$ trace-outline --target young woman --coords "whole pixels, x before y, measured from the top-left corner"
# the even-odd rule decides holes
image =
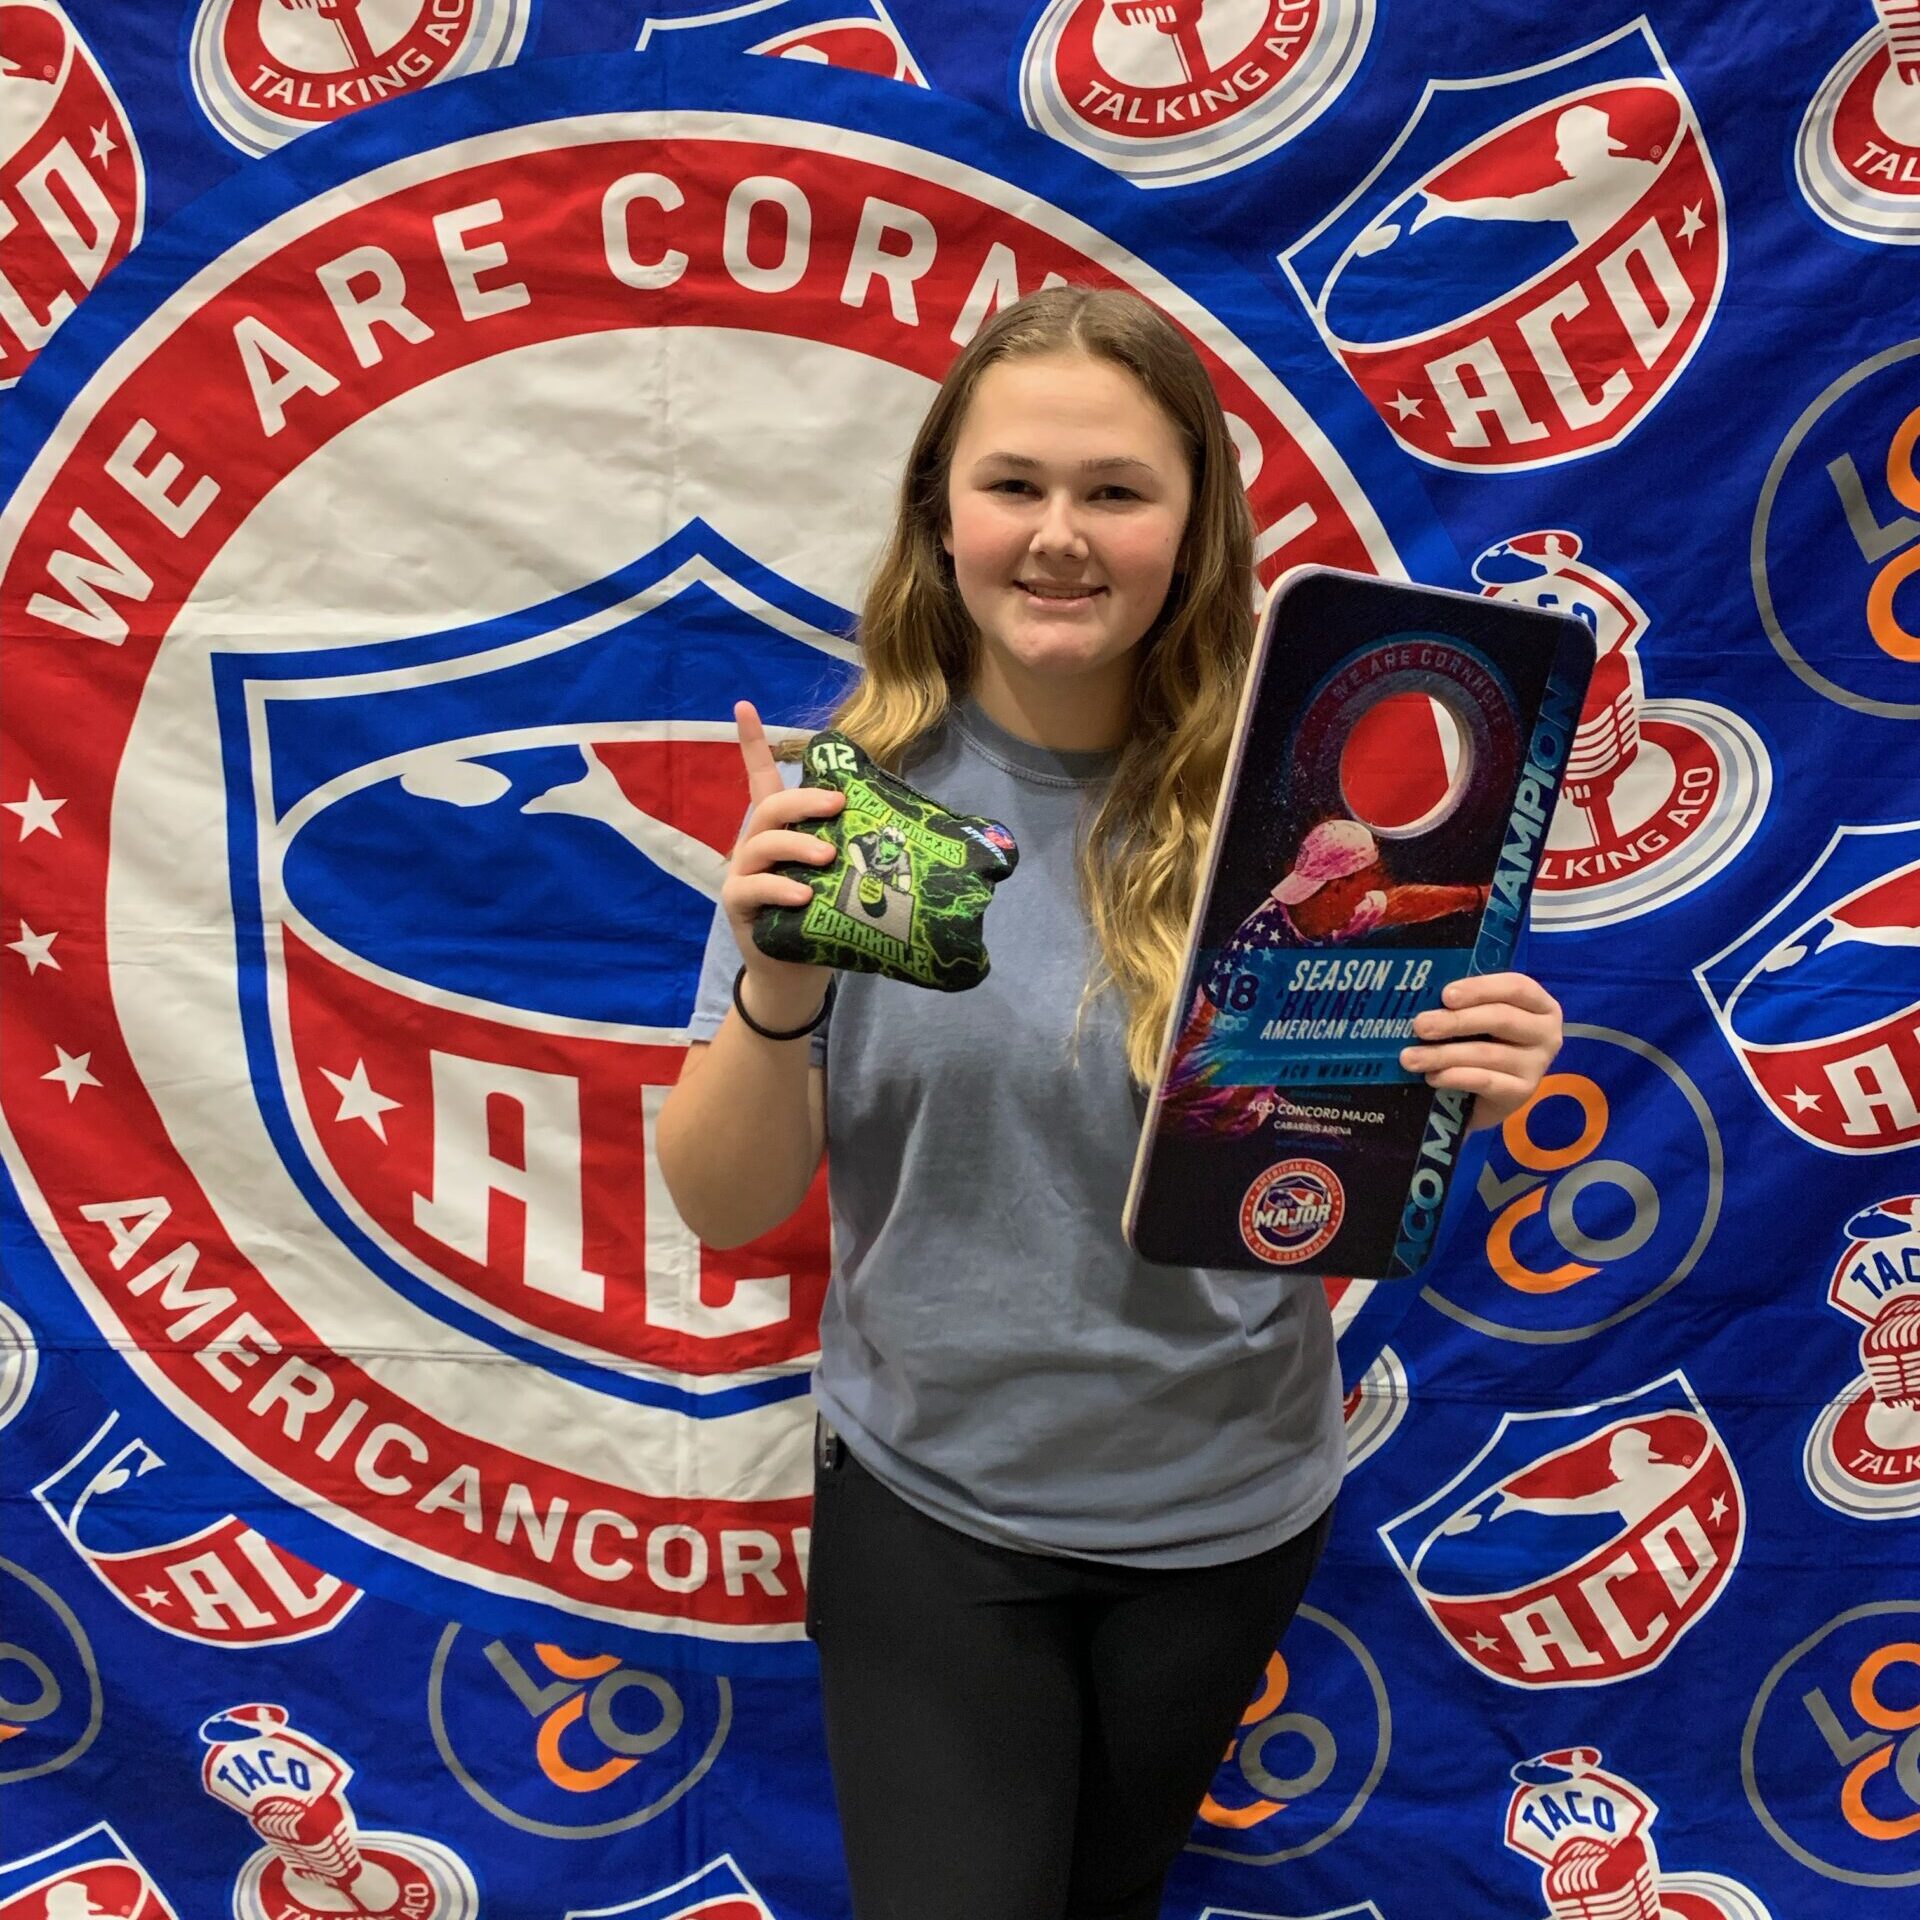
[[[1320,1557],[1345,1459],[1333,1331],[1318,1279],[1153,1267],[1131,1256],[1118,1225],[1251,641],[1250,520],[1218,400],[1190,346],[1150,305],[1119,293],[1060,287],[1004,308],[957,358],[912,446],[893,531],[862,611],[863,676],[832,722],[945,806],[1009,825],[1020,860],[987,914],[992,973],[974,991],[946,996],[852,973],[829,1004],[820,970],[767,959],[750,936],[759,909],[808,895],[778,864],[832,857],[801,825],[836,812],[839,795],[785,784],[751,705],[735,709],[753,804],[723,888],[685,1069],[657,1128],[661,1169],[688,1225],[717,1247],[757,1237],[800,1204],[829,1141],[835,1268],[823,1315],[808,1625],[820,1653],[828,1747],[859,1920],[1147,1920],[1238,1720]],[[1459,983],[1406,1058],[1434,1084],[1477,1094],[1476,1124],[1495,1123],[1531,1096],[1559,1044],[1559,1008],[1533,981],[1512,973]]]

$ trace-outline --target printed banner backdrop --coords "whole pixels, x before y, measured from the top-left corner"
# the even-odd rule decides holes
[[[1524,955],[1567,1007],[1569,1043],[1537,1100],[1474,1154],[1422,1283],[1335,1282],[1353,1462],[1327,1564],[1227,1752],[1168,1892],[1174,1920],[1789,1920],[1920,1911],[1920,586],[1920,4],[1328,0],[206,0],[0,0],[0,1252],[0,1920],[834,1918],[847,1914],[804,1613],[811,1359],[828,1258],[824,1178],[791,1223],[731,1253],[696,1243],[650,1157],[743,789],[729,715],[739,696],[795,726],[854,671],[853,617],[908,441],[945,365],[997,305],[1054,279],[1138,290],[1188,331],[1228,409],[1267,579],[1311,559],[1577,612],[1601,643]],[[943,1819],[903,1780],[902,1821]]]

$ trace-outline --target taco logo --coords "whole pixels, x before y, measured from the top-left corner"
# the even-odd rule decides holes
[[[1858,1328],[1859,1373],[1843,1391],[1825,1404],[1808,1435],[1803,1463],[1809,1486],[1828,1506],[1862,1519],[1902,1519],[1920,1511],[1920,1196],[1900,1195],[1860,1210],[1845,1224],[1845,1245],[1827,1283],[1827,1303]]]
[[[1545,931],[1574,930],[1632,918],[1670,904],[1708,881],[1737,856],[1761,822],[1771,790],[1771,763],[1754,729],[1729,709],[1690,699],[1649,700],[1639,646],[1650,622],[1628,590],[1585,558],[1579,535],[1558,528],[1519,534],[1485,549],[1472,569],[1487,597],[1574,615],[1594,631],[1598,655],[1531,899],[1531,925]]]
[[[1374,24],[1374,0],[1048,0],[1019,60],[1019,102],[1028,124],[1149,187],[1186,185],[1220,176],[1264,157],[1307,127],[1341,94],[1365,52]]]
[[[1805,112],[1795,147],[1796,177],[1810,207],[1833,227],[1857,240],[1906,246],[1920,241],[1920,13],[1911,0],[1873,0],[1874,24],[1853,43],[1824,78]],[[1863,18],[1869,9],[1863,2],[1854,9]]]
[[[518,56],[531,19],[533,0],[200,0],[187,59],[195,96],[216,132],[247,154],[262,155],[311,128],[436,82],[510,63]]]

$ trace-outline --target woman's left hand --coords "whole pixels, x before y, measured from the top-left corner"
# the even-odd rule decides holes
[[[1533,1097],[1562,1043],[1562,1010],[1552,995],[1527,975],[1510,972],[1465,977],[1448,985],[1442,993],[1443,1007],[1422,1013],[1413,1022],[1417,1043],[1402,1050],[1401,1065],[1423,1075],[1431,1088],[1464,1090],[1476,1095],[1468,1131],[1499,1124]]]

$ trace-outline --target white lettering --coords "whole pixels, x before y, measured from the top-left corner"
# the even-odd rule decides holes
[[[1826,1065],[1824,1071],[1845,1112],[1844,1133],[1854,1137],[1873,1137],[1884,1131],[1903,1130],[1920,1124],[1920,1111],[1890,1046],[1882,1045]],[[1876,1117],[1877,1110],[1885,1113],[1885,1125]]]
[[[415,1226],[477,1264],[488,1265],[490,1198],[496,1191],[521,1201],[525,1212],[522,1281],[531,1288],[599,1312],[604,1306],[605,1276],[585,1269],[579,1082],[571,1077],[435,1051],[431,1055],[434,1118],[432,1195],[413,1195]],[[522,1113],[523,1164],[515,1165],[492,1154],[488,1138],[487,1104],[494,1095],[514,1101]]]
[[[225,1389],[233,1392],[243,1384],[238,1375],[231,1370],[233,1366],[252,1367],[266,1354],[280,1352],[280,1343],[257,1319],[244,1311],[235,1315],[218,1337],[195,1351],[193,1358]]]
[[[49,557],[48,570],[54,582],[83,607],[37,592],[28,600],[29,615],[116,647],[124,642],[129,630],[125,614],[103,597],[102,588],[139,602],[148,599],[152,590],[152,579],[83,508],[75,508],[69,520],[70,530],[94,550],[90,555],[58,550]]]
[[[1548,429],[1529,416],[1490,339],[1483,338],[1428,363],[1425,370],[1451,421],[1448,439],[1457,448],[1481,448],[1491,444],[1483,416],[1491,415],[1498,423],[1507,442],[1518,445],[1545,437]],[[1469,392],[1461,376],[1470,371],[1477,378],[1479,392]]]
[[[554,1496],[544,1517],[538,1513],[532,1494],[522,1483],[514,1482],[508,1487],[495,1532],[495,1538],[502,1544],[511,1545],[516,1526],[525,1533],[528,1543],[543,1562],[551,1562],[557,1550],[569,1504],[565,1496]]]
[[[270,1628],[276,1623],[272,1615],[260,1608],[214,1551],[168,1566],[168,1577],[188,1603],[194,1625],[206,1631],[224,1634],[230,1626],[243,1629]]]
[[[1631,1657],[1651,1647],[1667,1624],[1667,1615],[1656,1613],[1643,1636],[1635,1635],[1610,1590],[1614,1584],[1631,1576],[1636,1568],[1631,1550],[1623,1550],[1598,1570],[1581,1581],[1580,1588],[1614,1647],[1624,1657]]]
[[[1631,395],[1632,383],[1624,369],[1617,368],[1604,380],[1597,398],[1589,398],[1554,332],[1555,322],[1570,319],[1587,310],[1590,303],[1586,291],[1576,283],[1568,285],[1522,316],[1518,326],[1548,384],[1550,395],[1568,425],[1578,430],[1598,424]]]
[[[669,1591],[685,1593],[694,1591],[706,1583],[708,1571],[708,1548],[704,1538],[694,1527],[683,1525],[665,1525],[653,1529],[648,1537],[646,1555],[648,1572],[656,1584]],[[685,1546],[689,1566],[684,1572],[674,1573],[667,1566],[667,1548],[676,1544]]]
[[[1570,1669],[1602,1664],[1603,1656],[1586,1647],[1559,1600],[1549,1595],[1524,1607],[1500,1616],[1520,1655],[1522,1669],[1530,1674],[1553,1670],[1552,1652],[1557,1649]]]
[[[247,1405],[250,1412],[264,1418],[277,1403],[284,1408],[281,1423],[286,1439],[300,1443],[308,1417],[328,1406],[334,1397],[334,1385],[326,1372],[295,1355],[284,1358],[270,1377],[258,1388]]]
[[[775,1326],[791,1314],[791,1275],[745,1277],[735,1283],[730,1297],[723,1305],[710,1305],[701,1297],[701,1244],[675,1208],[653,1151],[645,1153],[645,1316],[649,1325],[700,1338],[716,1338]],[[671,1089],[649,1085],[642,1090],[643,1141],[657,1139],[659,1116]]]
[[[840,299],[854,309],[865,306],[871,284],[876,277],[885,281],[893,319],[906,326],[919,324],[914,284],[931,266],[937,246],[933,225],[922,213],[870,196],[865,200]],[[903,236],[908,243],[906,253],[885,252],[881,243],[889,233]]]
[[[286,425],[285,402],[300,391],[323,395],[338,389],[338,379],[256,316],[243,314],[234,324],[233,333],[264,435],[275,437]]]
[[[1625,325],[1644,367],[1651,368],[1693,310],[1697,300],[1655,219],[1651,217],[1600,263],[1599,275]],[[1631,269],[1634,259],[1639,260],[1666,307],[1664,318],[1655,321]]]
[[[79,1211],[83,1218],[108,1226],[114,1241],[109,1258],[114,1271],[123,1270],[133,1255],[171,1214],[171,1202],[162,1196],[82,1206]]]
[[[737,183],[728,198],[723,235],[723,260],[729,274],[744,290],[777,294],[792,289],[805,274],[810,258],[811,207],[804,193],[796,183],[774,176],[748,176]],[[777,207],[782,213],[779,260],[767,266],[757,265],[748,254],[753,212],[761,205]]]
[[[384,358],[384,349],[374,333],[382,325],[412,345],[433,337],[434,329],[404,305],[405,278],[399,265],[388,251],[372,245],[349,251],[320,266],[315,272],[334,309],[359,365],[371,368]],[[354,282],[371,278],[373,285],[363,293],[355,293]]]
[[[622,285],[652,291],[674,284],[686,272],[689,257],[678,249],[665,248],[657,260],[642,263],[633,253],[628,211],[637,200],[649,200],[668,213],[684,206],[684,194],[675,182],[660,174],[643,172],[624,176],[609,185],[602,202],[603,243],[609,268]]]
[[[381,1463],[381,1455],[391,1448],[408,1455],[416,1461],[424,1463],[428,1457],[428,1448],[416,1436],[395,1422],[383,1421],[371,1428],[364,1437],[354,1462],[355,1477],[372,1492],[387,1496],[402,1495],[412,1491],[412,1482],[399,1474],[385,1471]]]
[[[579,1569],[594,1578],[605,1581],[618,1581],[633,1573],[633,1562],[623,1555],[607,1559],[597,1558],[595,1551],[595,1537],[602,1531],[610,1531],[622,1539],[633,1540],[639,1537],[639,1528],[624,1516],[604,1509],[591,1509],[581,1514],[576,1528],[573,1558]]]
[[[183,1316],[165,1329],[170,1340],[178,1341],[197,1331],[200,1327],[236,1305],[236,1296],[230,1289],[214,1285],[194,1290],[188,1284],[199,1257],[197,1245],[188,1241],[127,1282],[129,1292],[141,1297],[160,1285],[162,1306]]]
[[[470,245],[473,231],[500,223],[504,216],[500,201],[495,198],[435,215],[432,224],[462,316],[469,322],[530,304],[531,296],[523,282],[511,281],[483,289],[478,276],[508,264],[507,248],[498,241]]]

